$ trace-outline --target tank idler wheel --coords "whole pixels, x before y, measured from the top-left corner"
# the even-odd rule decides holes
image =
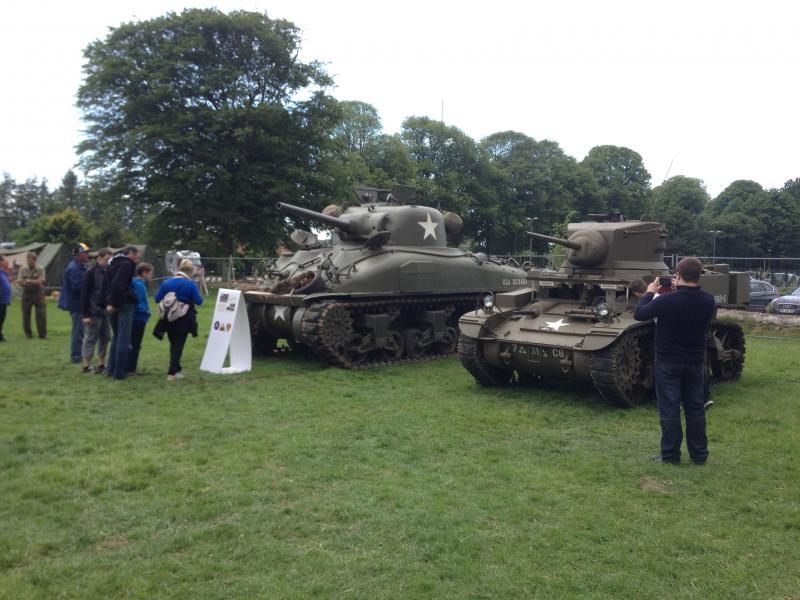
[[[420,329],[414,328],[410,328],[405,330],[403,335],[405,352],[406,357],[412,359],[417,359],[422,357],[426,354],[427,348],[423,341],[423,333]]]

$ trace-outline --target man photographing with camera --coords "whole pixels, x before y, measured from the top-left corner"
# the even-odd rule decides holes
[[[705,464],[708,454],[704,400],[705,352],[706,334],[715,312],[714,296],[703,291],[698,284],[703,267],[697,258],[684,258],[677,265],[673,292],[656,296],[662,283],[658,277],[651,283],[637,305],[633,318],[640,321],[656,319],[655,350],[655,382],[661,429],[661,454],[653,459],[672,464],[680,463],[683,434],[680,412],[682,404],[686,422],[686,443],[691,460],[698,465]]]

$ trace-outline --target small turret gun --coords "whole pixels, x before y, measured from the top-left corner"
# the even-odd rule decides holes
[[[350,221],[286,203],[277,203],[276,207],[281,213],[293,216],[300,217],[321,223],[333,227],[337,228],[344,232],[350,232],[352,225]]]
[[[556,237],[533,232],[525,232],[531,236],[551,243],[555,243],[564,246],[573,250],[580,250],[581,247],[579,243],[573,242],[569,240]]]

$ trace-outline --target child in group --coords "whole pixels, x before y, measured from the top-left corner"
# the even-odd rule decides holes
[[[147,287],[152,278],[153,272],[153,265],[149,263],[143,262],[136,266],[136,276],[133,280],[133,289],[137,299],[137,303],[134,311],[131,338],[131,351],[129,356],[128,371],[128,376],[137,375],[138,359],[147,322],[151,315],[149,303]]]

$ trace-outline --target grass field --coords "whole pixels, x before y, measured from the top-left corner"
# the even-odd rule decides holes
[[[658,450],[658,412],[650,406],[628,411],[609,407],[591,392],[562,389],[480,389],[454,357],[425,364],[347,372],[291,355],[255,362],[252,373],[218,377],[197,371],[208,328],[208,309],[201,312],[201,337],[187,342],[185,381],[166,382],[167,345],[147,334],[141,364],[145,375],[121,382],[82,373],[68,362],[67,315],[49,305],[50,340],[25,340],[16,303],[11,306],[0,351],[0,598],[23,598],[800,598],[799,430],[800,340],[749,338],[745,372],[740,382],[714,388],[715,406],[709,414],[710,459],[705,467],[659,465],[648,460]]]

